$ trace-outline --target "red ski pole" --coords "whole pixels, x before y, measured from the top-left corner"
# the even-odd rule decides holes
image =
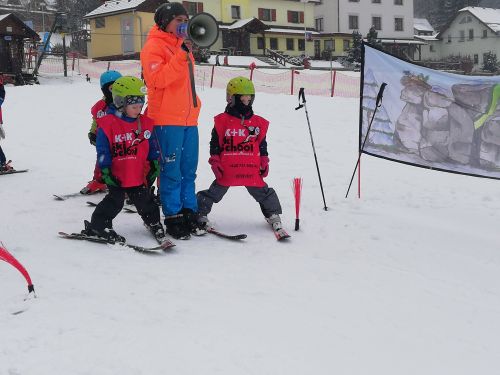
[[[294,194],[295,200],[295,211],[296,215],[295,224],[295,231],[299,231],[300,221],[299,215],[300,209],[301,192],[302,188],[302,178],[297,177],[293,179],[292,186]]]
[[[28,273],[22,264],[2,245],[4,244],[0,244],[0,260],[4,261],[9,264],[10,264],[18,270],[24,277],[25,278],[28,285],[28,291],[29,293],[34,292],[34,287],[30,277]]]

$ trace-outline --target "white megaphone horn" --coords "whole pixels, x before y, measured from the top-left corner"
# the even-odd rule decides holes
[[[219,35],[219,28],[216,20],[210,13],[199,13],[190,19],[188,23],[179,24],[177,28],[177,35],[184,39],[188,39],[201,48],[207,48],[214,44],[217,40]]]

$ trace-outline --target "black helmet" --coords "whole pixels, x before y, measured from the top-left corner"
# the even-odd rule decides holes
[[[164,31],[170,22],[176,17],[180,15],[184,15],[188,18],[188,13],[181,3],[174,2],[170,3],[165,3],[158,7],[156,11],[154,16],[154,20],[156,24],[160,29]]]

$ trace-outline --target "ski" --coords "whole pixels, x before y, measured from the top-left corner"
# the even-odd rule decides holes
[[[135,209],[125,206],[124,205],[123,210],[124,212],[131,213],[137,213],[137,211]],[[87,200],[86,204],[91,207],[96,207],[98,204],[94,202],[88,201]]]
[[[106,244],[115,244],[132,249],[138,252],[145,253],[151,253],[155,252],[164,251],[176,245],[169,241],[158,246],[152,247],[144,247],[127,243],[111,242],[105,239],[97,237],[89,236],[79,233],[73,233],[69,234],[64,232],[57,232],[62,238],[78,240],[83,240],[97,243]]]
[[[217,230],[213,228],[207,228],[207,232],[217,236],[221,238],[224,238],[230,240],[242,240],[248,237],[247,236],[246,234],[241,234],[231,235],[220,232]]]
[[[100,193],[106,193],[102,191],[97,191],[92,193],[82,194],[81,192],[66,194],[61,195],[53,194],[54,199],[61,201],[68,200],[66,199],[76,197],[83,196],[87,196],[94,195]]]
[[[6,175],[18,173],[22,173],[30,171],[28,169],[20,170],[11,169],[11,170],[4,171],[0,171],[0,175]]]

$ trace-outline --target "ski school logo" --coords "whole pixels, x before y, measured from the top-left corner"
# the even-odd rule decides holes
[[[105,116],[106,114],[106,112],[102,110],[99,110],[96,115],[96,118],[99,119]]]
[[[145,130],[143,134],[144,138],[144,139],[148,140],[146,139],[150,139],[151,135],[151,132],[149,130]]]
[[[116,134],[115,137],[114,142],[117,143],[129,141],[132,141],[134,138],[134,134],[132,133],[127,133],[123,134]]]

